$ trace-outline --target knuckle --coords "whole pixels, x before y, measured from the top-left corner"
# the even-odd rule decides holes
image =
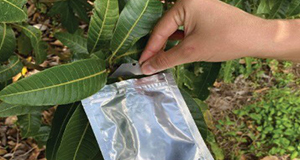
[[[154,31],[152,35],[155,39],[164,39],[165,36],[161,33],[157,31]]]
[[[159,56],[156,60],[156,67],[161,68],[167,68],[169,65],[169,61],[166,56]]]

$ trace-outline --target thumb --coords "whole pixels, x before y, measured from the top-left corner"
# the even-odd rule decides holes
[[[194,54],[192,53],[194,49],[190,47],[188,48],[183,45],[184,42],[183,42],[178,45],[167,51],[168,52],[161,51],[157,54],[150,58],[150,59],[143,63],[141,69],[144,74],[149,75],[174,67],[174,66],[186,63],[192,62],[193,60],[191,56]]]

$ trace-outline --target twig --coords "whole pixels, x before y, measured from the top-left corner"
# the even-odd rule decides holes
[[[164,0],[165,4],[164,2],[164,9],[167,10],[168,10],[168,0]]]
[[[29,68],[30,69],[35,69],[41,71],[45,69],[46,68],[44,68],[40,66],[29,62],[25,60],[22,60],[23,64]]]
[[[37,148],[31,148],[30,150],[25,153],[21,155],[21,157],[26,155],[33,151],[33,150]]]
[[[11,156],[10,160],[13,160],[15,155],[15,153],[17,149],[20,145],[19,140],[19,131],[17,128],[17,141],[16,145],[13,149],[12,158]]]

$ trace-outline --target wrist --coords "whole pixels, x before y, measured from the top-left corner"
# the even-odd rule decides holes
[[[260,31],[257,32],[260,33],[261,37],[256,38],[258,39],[262,39],[258,41],[256,45],[257,45],[256,50],[253,51],[251,56],[261,58],[271,58],[283,60],[290,60],[299,61],[300,45],[300,21],[298,20],[263,20]]]
[[[277,47],[276,46],[276,35],[278,28],[278,21],[276,20],[269,20],[257,18],[255,22],[252,26],[252,32],[249,33],[253,35],[248,35],[248,46],[246,46],[250,49],[246,52],[246,56],[248,57],[267,58],[273,58],[274,55]]]
[[[257,17],[248,14],[244,17],[240,19],[240,21],[236,23],[235,32],[231,32],[230,37],[226,40],[229,40],[235,47],[235,53],[238,53],[237,58],[247,57],[268,58],[272,55],[274,48],[274,40],[276,36],[275,35],[277,28],[277,22],[274,20],[268,20]]]

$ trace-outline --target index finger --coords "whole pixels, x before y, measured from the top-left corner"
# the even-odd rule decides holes
[[[165,43],[172,34],[177,30],[179,26],[183,25],[183,13],[180,8],[179,5],[175,5],[174,7],[165,14],[155,27],[152,33],[145,49],[143,52],[139,61],[140,65],[142,63],[153,56],[160,51],[163,47]]]

